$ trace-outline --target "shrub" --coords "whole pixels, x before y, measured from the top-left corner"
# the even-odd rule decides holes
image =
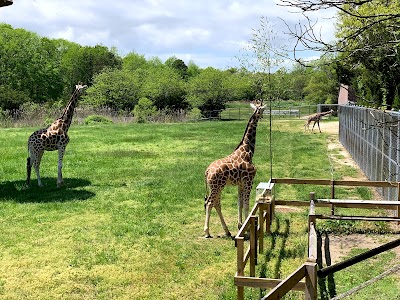
[[[105,117],[98,115],[91,115],[87,117],[86,117],[84,121],[85,124],[88,125],[101,123],[102,124],[108,124],[113,123],[113,121]]]
[[[146,98],[140,98],[137,105],[135,105],[133,112],[135,118],[137,122],[142,123],[146,122],[148,121],[150,117],[155,116],[157,113],[157,109],[153,102],[150,99]]]

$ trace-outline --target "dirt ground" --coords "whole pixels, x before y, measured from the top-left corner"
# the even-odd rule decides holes
[[[371,249],[398,238],[398,236],[392,235],[372,235],[362,234],[340,235],[334,235],[330,234],[328,239],[329,243],[329,251],[331,255],[332,264],[341,261],[344,257],[348,255],[352,248],[360,248]],[[323,133],[329,133],[328,142],[328,148],[330,155],[330,157],[334,164],[344,164],[358,169],[359,170],[357,178],[349,177],[344,177],[343,180],[367,180],[367,178],[354,161],[351,156],[339,141],[339,122],[321,122],[320,126]],[[400,247],[396,247],[394,250],[398,258],[400,258]],[[374,199],[381,199],[380,195],[376,192],[374,192]],[[400,225],[394,225],[393,227],[397,232],[400,228]],[[322,245],[324,245],[326,237],[323,237]],[[324,252],[324,247],[322,251]]]

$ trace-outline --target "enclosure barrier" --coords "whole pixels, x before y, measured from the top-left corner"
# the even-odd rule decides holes
[[[387,181],[400,181],[400,167],[399,163],[400,159],[400,113],[393,111],[386,111],[363,107],[362,106],[339,106],[339,138],[340,142],[350,154],[354,160],[364,173],[370,180]],[[381,187],[380,194],[387,200],[396,200],[397,196],[392,190]]]
[[[268,182],[263,182],[258,185],[256,193],[256,203],[235,238],[235,244],[237,248],[237,270],[233,281],[237,287],[237,299],[244,299],[244,287],[272,289],[262,300],[281,299],[289,290],[304,291],[306,299],[317,299],[317,276],[322,277],[334,272],[379,253],[400,245],[400,240],[389,243],[351,261],[317,271],[317,244],[316,223],[317,219],[352,220],[379,221],[391,221],[400,222],[399,214],[400,208],[400,183],[359,181],[299,179],[287,178],[273,178]],[[264,234],[269,233],[275,210],[275,205],[304,206],[310,206],[308,225],[308,258],[302,265],[284,280],[267,278],[260,278],[255,276],[255,267],[257,263],[257,253],[263,253],[264,246],[263,242]],[[333,199],[335,192],[335,186],[357,186],[397,188],[398,201],[354,200],[341,200]],[[302,184],[325,185],[331,186],[331,193],[332,199],[315,199],[315,193],[310,193],[310,201],[288,200],[275,200],[274,187],[278,184]],[[334,207],[371,209],[380,208],[394,210],[396,217],[342,216],[335,216]],[[315,214],[315,207],[331,207],[331,215]],[[245,251],[246,232],[249,232],[249,246]],[[249,262],[249,276],[245,275],[246,266]]]

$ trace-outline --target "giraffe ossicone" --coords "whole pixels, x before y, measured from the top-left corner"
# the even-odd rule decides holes
[[[209,224],[211,211],[212,207],[215,207],[226,236],[231,237],[231,234],[223,218],[221,207],[221,195],[223,188],[227,185],[233,185],[238,186],[238,229],[242,226],[243,219],[242,217],[244,209],[244,219],[247,218],[249,210],[249,199],[254,177],[256,173],[256,168],[252,162],[255,149],[256,137],[256,130],[259,119],[262,118],[265,107],[261,101],[258,101],[254,104],[250,104],[254,111],[250,118],[243,136],[242,140],[232,153],[226,157],[212,162],[205,171],[205,181],[207,190],[207,194],[205,198],[205,209],[206,213],[204,230],[205,238],[211,237],[209,230]]]
[[[62,171],[62,162],[66,147],[69,141],[68,130],[71,124],[74,112],[79,96],[87,86],[79,82],[75,87],[75,89],[71,97],[60,118],[56,120],[48,127],[36,131],[28,138],[28,153],[29,155],[27,159],[27,178],[26,182],[28,187],[30,184],[31,170],[33,165],[36,173],[39,187],[43,186],[39,172],[40,164],[44,151],[51,151],[58,150],[58,170],[57,187],[59,187],[63,184]]]

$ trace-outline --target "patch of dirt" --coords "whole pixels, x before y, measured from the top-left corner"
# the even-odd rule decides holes
[[[322,256],[325,257],[325,248],[329,251],[333,265],[334,264],[341,261],[350,254],[351,249],[355,248],[368,249],[372,249],[399,238],[394,235],[382,235],[376,236],[364,234],[337,235],[330,234],[327,240],[327,236],[322,236]],[[400,247],[397,247],[392,250],[395,252],[397,258],[400,258]]]

